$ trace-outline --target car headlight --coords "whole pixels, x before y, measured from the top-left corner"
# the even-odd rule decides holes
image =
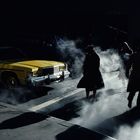
[[[62,71],[67,70],[67,64],[66,64],[59,66],[59,71]]]

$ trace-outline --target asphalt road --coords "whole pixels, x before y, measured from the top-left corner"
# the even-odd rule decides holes
[[[71,123],[88,129],[89,130],[100,133],[104,135],[105,135],[117,138],[115,135],[120,127],[126,124],[130,126],[139,120],[139,117],[137,108],[133,108],[131,111],[127,106],[127,99],[128,93],[126,92],[126,88],[123,83],[122,80],[118,79],[118,74],[114,74],[114,77],[111,77],[109,80],[112,85],[110,83],[110,87],[108,87],[97,92],[97,100],[93,101],[92,102],[92,97],[90,100],[86,100],[85,97],[85,93],[84,89],[77,89],[76,86],[79,80],[80,79],[68,79],[62,82],[58,83],[53,83],[47,87],[46,94],[40,95],[34,98],[31,98],[23,102],[16,102],[16,104],[9,105],[9,107],[19,111],[20,112],[35,112],[41,114],[42,119],[42,115],[46,117],[53,116],[67,121]],[[136,96],[133,103],[133,107],[135,106],[136,102]],[[111,81],[116,81],[114,82],[118,84],[115,84]],[[105,81],[106,83],[109,81]],[[7,115],[8,117],[8,112]]]
[[[16,105],[20,105],[28,104],[30,105],[33,104],[29,102],[38,102],[38,100],[41,100],[41,102],[47,101],[55,98],[65,94],[69,92],[77,89],[76,87],[79,80],[80,79],[75,79],[67,78],[69,79],[65,79],[65,81],[61,82],[54,82],[49,85],[46,85],[35,88],[32,88],[30,89],[26,87],[21,87],[13,89],[0,89],[0,101],[3,102],[10,104]]]
[[[37,98],[31,98],[25,102],[21,102],[14,104],[13,103],[9,104],[2,102],[0,104],[0,140],[15,139],[21,140],[28,139],[39,140],[37,139],[45,140],[43,139],[52,140],[63,140],[80,139],[84,140],[88,138],[89,139],[102,140],[106,138],[108,138],[112,140],[113,139],[101,133],[94,131],[92,131],[78,125],[70,123],[70,122],[59,119],[52,117],[51,117],[49,113],[57,109],[62,108],[67,104],[72,102],[75,101],[81,100],[86,97],[85,96],[85,92],[81,89],[77,89],[76,86],[79,79],[69,79],[61,83],[53,83],[49,86],[53,86],[54,89],[49,91],[48,94],[44,95]]]

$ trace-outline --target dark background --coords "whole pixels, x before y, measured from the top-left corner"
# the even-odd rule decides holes
[[[61,1],[62,0],[56,1],[53,0],[44,2],[45,1],[35,1],[31,0],[30,2],[14,2],[6,2],[1,4],[1,31],[0,46],[12,46],[29,48],[42,47],[44,39],[48,43],[52,43],[55,36],[66,37],[72,39],[82,38],[85,44],[92,41],[95,45],[99,45],[105,48],[109,47],[117,37],[117,41],[127,41],[133,44],[137,44],[134,42],[139,42],[140,21],[139,20],[139,7],[137,2],[132,2],[117,0],[94,0],[90,1],[86,0],[85,1],[75,0],[67,1],[69,0]],[[92,35],[92,39],[89,37]]]

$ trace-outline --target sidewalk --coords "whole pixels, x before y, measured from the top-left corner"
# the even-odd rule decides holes
[[[30,112],[23,112],[6,105],[2,104],[2,106],[0,103],[0,140],[10,140],[8,139],[19,140],[79,140],[77,139],[84,140],[103,140],[106,138],[111,139],[109,140],[114,140],[113,138],[105,136],[103,134],[93,131],[87,129],[70,123],[66,121],[49,116],[46,116],[38,113]]]
[[[117,130],[122,126],[127,126],[131,128],[133,128],[136,123],[140,121],[140,108],[135,107],[127,111],[122,114],[119,115],[112,118],[110,118],[104,121],[97,126],[93,128],[93,129],[108,135],[114,137],[115,132],[116,134],[116,130]],[[137,132],[136,133],[137,135]]]

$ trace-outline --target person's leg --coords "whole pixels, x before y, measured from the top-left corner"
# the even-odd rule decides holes
[[[132,106],[132,102],[136,92],[135,91],[131,91],[129,94],[127,100],[128,98],[128,107],[131,108]]]
[[[86,88],[86,98],[88,99],[89,98],[89,94],[90,92],[88,88]]]
[[[96,95],[96,90],[93,90],[93,99],[95,99]]]
[[[137,107],[140,108],[140,92],[139,90],[137,101]]]

